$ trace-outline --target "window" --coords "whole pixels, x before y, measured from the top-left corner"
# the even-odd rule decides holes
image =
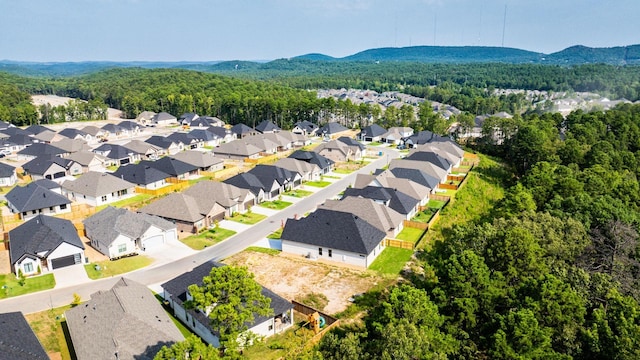
[[[38,212],[36,210],[32,210],[32,214],[36,214]]]
[[[273,330],[273,326],[271,323],[268,328],[269,331]]]
[[[24,271],[25,273],[29,273],[33,272],[33,263],[29,262],[30,263],[26,263],[22,266],[24,267]]]
[[[328,249],[328,257],[332,257],[332,249]]]
[[[122,244],[118,245],[118,252],[121,253],[125,252],[127,249],[127,248],[126,244]]]
[[[67,204],[61,204],[60,207],[61,211],[62,210],[67,208]]]
[[[54,210],[54,207],[50,207],[49,210],[52,211]]]
[[[323,252],[323,248],[320,247],[318,251],[318,255],[321,256],[322,256]]]
[[[107,196],[105,195],[101,197],[101,201],[105,202],[106,200],[107,202]]]

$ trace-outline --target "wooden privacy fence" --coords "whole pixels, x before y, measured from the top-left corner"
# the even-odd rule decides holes
[[[441,183],[437,186],[441,189],[458,190],[458,185],[446,183]]]
[[[305,346],[311,346],[317,344],[324,335],[331,329],[338,326],[340,322],[340,320],[311,307],[305,305],[294,300],[291,301],[294,306],[294,310],[307,316],[312,314],[316,312],[325,319],[325,327],[310,340]]]
[[[71,221],[75,221],[79,220],[80,221],[96,213],[96,207],[86,204],[72,204],[70,213],[57,214],[55,217],[66,219]]]
[[[74,222],[73,224],[77,230],[78,236],[82,237],[86,236],[86,233],[84,224],[81,222]]]
[[[447,202],[450,201],[451,197],[450,196],[434,194],[430,194],[429,197],[430,199],[439,201],[443,201]]]
[[[263,164],[270,163],[274,162],[278,160],[278,158],[277,154],[265,154],[265,155],[261,157],[256,159],[246,158],[244,160],[245,162],[255,164]]]
[[[385,238],[384,242],[384,246],[387,247],[391,247],[398,248],[414,250],[415,244],[412,242],[398,239],[390,238]]]
[[[408,220],[404,220],[403,223],[404,227],[415,228],[425,230],[429,229],[428,228],[428,223],[414,221]]]
[[[450,181],[458,181],[462,182],[465,178],[465,176],[461,175],[454,175],[451,174],[447,175],[447,180]]]

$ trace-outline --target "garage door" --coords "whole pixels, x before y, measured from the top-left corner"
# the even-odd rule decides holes
[[[76,255],[70,255],[68,256],[62,257],[54,259],[53,258],[51,262],[52,264],[52,268],[55,269],[64,267],[76,264]]]
[[[142,245],[145,250],[159,246],[163,244],[164,244],[164,239],[163,235],[158,235],[151,237],[144,240]]]

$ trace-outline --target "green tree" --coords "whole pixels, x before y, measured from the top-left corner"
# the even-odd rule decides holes
[[[203,360],[216,360],[221,358],[219,350],[212,346],[203,343],[201,339],[195,335],[190,335],[183,341],[175,343],[169,347],[165,345],[161,349],[155,356],[153,360],[175,360],[180,359]]]

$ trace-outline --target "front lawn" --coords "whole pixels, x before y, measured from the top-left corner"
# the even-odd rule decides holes
[[[374,261],[369,268],[382,274],[395,275],[399,274],[405,265],[411,258],[414,250],[391,247],[386,247],[383,251]]]
[[[278,256],[281,252],[280,250],[255,246],[251,246],[247,248],[243,251],[249,251],[267,254],[269,255]]]
[[[313,192],[305,190],[299,189],[296,189],[285,192],[283,195],[284,195],[301,198],[309,196],[309,195],[313,194]]]
[[[49,273],[41,276],[29,277],[24,279],[23,286],[14,274],[6,274],[0,275],[0,299],[22,295],[30,293],[55,288],[55,279],[53,274]]]
[[[308,185],[310,186],[323,188],[331,184],[331,182],[325,181],[307,181],[309,182],[305,182],[304,185]]]
[[[257,223],[265,219],[267,217],[264,215],[251,212],[246,212],[244,213],[238,213],[231,217],[227,218],[229,220],[234,221],[245,224],[252,225]]]
[[[60,354],[60,359],[71,359],[71,356],[63,328],[63,324],[65,324],[63,313],[72,308],[71,304],[66,306],[60,307],[40,312],[24,315],[27,321],[47,353],[50,354]],[[74,299],[69,299],[70,304]]]
[[[260,206],[271,209],[276,210],[281,210],[293,204],[290,202],[279,200],[272,200],[274,201],[265,202],[261,202]]]
[[[235,231],[218,227],[219,228],[210,229],[205,231],[200,234],[191,236],[181,240],[185,244],[195,250],[201,250],[205,248],[216,244],[235,234]]]
[[[343,168],[337,168],[332,172],[339,174],[350,174],[354,171],[353,169]]]
[[[425,230],[421,229],[408,227],[404,227],[402,231],[396,236],[396,239],[402,240],[414,243],[414,244],[418,242],[422,236]]]
[[[272,233],[267,236],[268,239],[280,239],[281,237],[282,232],[283,228],[281,228]]]
[[[150,265],[153,261],[151,258],[141,255],[137,255],[112,261],[110,260],[96,262],[85,265],[85,269],[90,279],[97,279],[109,277],[133,271]],[[96,267],[97,264],[100,267]]]

